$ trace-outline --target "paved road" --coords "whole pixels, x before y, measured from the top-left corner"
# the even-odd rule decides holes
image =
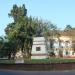
[[[0,75],[75,75],[75,71],[18,71],[6,70],[0,70]]]

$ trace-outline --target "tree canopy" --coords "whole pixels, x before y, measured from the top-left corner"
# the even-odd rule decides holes
[[[35,18],[31,16],[28,17],[27,14],[27,10],[24,4],[21,6],[17,6],[16,4],[14,5],[13,6],[11,10],[8,15],[9,17],[13,18],[14,21],[11,23],[9,23],[5,29],[6,35],[9,41],[9,44],[10,42],[12,47],[13,45],[13,49],[11,46],[12,49],[10,50],[14,51],[15,49],[15,52],[19,50],[23,50],[21,51],[28,53],[26,54],[30,54],[30,53],[32,46],[33,37],[40,36],[49,37],[47,36],[53,35],[52,32],[55,33],[54,31],[58,30],[57,29],[56,25],[53,25],[50,21],[46,21],[41,19]]]
[[[67,31],[72,29],[71,25],[66,25],[65,29],[63,30]]]

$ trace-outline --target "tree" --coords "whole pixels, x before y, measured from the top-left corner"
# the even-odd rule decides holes
[[[30,16],[29,18],[27,15],[27,8],[26,10],[24,3],[22,6],[18,7],[17,5],[13,5],[13,7],[8,15],[13,18],[14,22],[8,24],[6,28],[5,29],[6,34],[10,42],[14,47],[15,48],[15,52],[19,50],[22,50],[24,52],[25,50],[26,54],[30,54],[30,49],[31,51],[33,38],[35,36],[46,36],[44,37],[50,36],[47,34],[50,34],[50,29],[53,33],[53,30],[56,30],[56,26],[52,24],[49,22],[43,21],[41,18],[41,20],[37,18],[34,18]],[[15,46],[16,44],[16,48]]]
[[[29,48],[31,48],[32,40],[32,35],[34,34],[34,30],[31,24],[32,22],[32,18],[31,17],[27,17],[26,13],[27,15],[27,9],[26,9],[24,4],[22,7],[18,7],[17,5],[13,5],[13,8],[9,14],[10,17],[13,17],[14,21],[14,22],[9,24],[6,28],[5,31],[10,41],[15,42],[16,46],[17,44],[16,51],[21,49],[23,52],[23,50],[27,50],[27,53],[29,53]]]
[[[2,37],[0,37],[0,51],[2,49],[4,41]]]
[[[10,51],[8,51],[12,49],[10,45],[9,41],[6,41],[8,40],[4,37],[0,37],[0,57],[10,56],[8,55]]]
[[[67,31],[72,29],[71,25],[66,25],[65,29],[63,30]]]
[[[27,14],[27,8],[26,10],[24,3],[22,7],[18,7],[15,3],[13,6],[13,8],[9,14],[8,13],[9,17],[13,17],[14,21],[15,22],[19,20],[21,16],[22,17],[25,17]]]

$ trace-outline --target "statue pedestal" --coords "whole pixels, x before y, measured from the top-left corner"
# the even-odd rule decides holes
[[[33,40],[33,42],[31,54],[31,59],[43,59],[48,58],[48,53],[46,40],[44,37],[34,37]]]

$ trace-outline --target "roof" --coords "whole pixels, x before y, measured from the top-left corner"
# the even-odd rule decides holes
[[[68,30],[66,31],[62,30],[64,31],[59,31],[59,34],[62,36],[75,36],[75,30]]]
[[[57,34],[55,35],[49,37],[49,38],[53,38],[53,36],[54,36],[54,39],[56,37],[57,39],[57,36],[60,37],[63,37],[61,38],[66,37],[67,38],[68,37],[72,39],[73,40],[75,40],[75,29],[70,29],[72,30],[68,30],[64,31],[66,30],[61,30],[57,31]],[[58,35],[59,34],[59,36]]]

